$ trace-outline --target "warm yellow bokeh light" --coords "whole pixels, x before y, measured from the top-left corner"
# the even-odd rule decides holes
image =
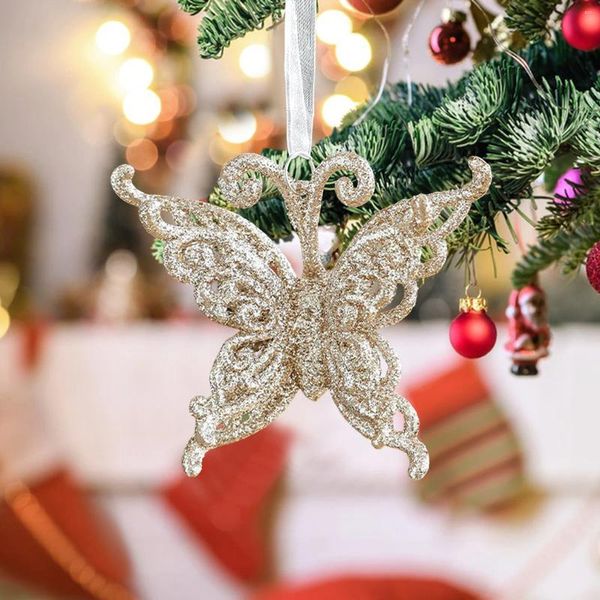
[[[324,43],[332,45],[339,43],[345,37],[351,34],[353,26],[352,21],[348,15],[342,11],[333,9],[325,11],[318,16],[316,23],[316,32],[319,39]]]
[[[131,39],[131,35],[127,26],[123,22],[113,20],[103,23],[97,30],[95,39],[97,48],[105,54],[112,55],[118,55],[123,53],[129,46]]]
[[[365,102],[370,96],[368,87],[364,80],[363,80],[357,76],[348,76],[338,83],[335,88],[335,93],[345,95],[357,102]]]
[[[143,58],[132,58],[125,61],[120,67],[118,71],[118,83],[121,90],[125,92],[129,92],[137,90],[144,90],[150,86],[154,78],[154,70],[151,64]]]
[[[336,59],[341,66],[348,71],[354,72],[363,70],[368,66],[372,58],[372,51],[370,43],[365,36],[359,33],[353,33],[344,37],[337,45],[335,51]]]
[[[265,77],[271,72],[271,56],[268,48],[265,44],[252,44],[243,49],[239,58],[239,65],[242,72],[248,77],[254,79]]]
[[[154,91],[147,89],[142,90],[136,90],[128,93],[123,100],[123,112],[126,118],[132,123],[139,125],[146,125],[152,123],[159,117],[161,110],[161,101],[158,95]]]
[[[218,125],[218,132],[224,140],[232,144],[241,144],[250,140],[255,134],[257,130],[257,121],[255,115],[250,112],[244,112],[242,113],[227,115],[220,119]]]
[[[8,331],[10,327],[10,316],[8,312],[5,308],[0,305],[0,338],[2,338]]]
[[[356,107],[357,103],[349,97],[343,94],[335,94],[328,97],[324,102],[321,109],[321,115],[325,123],[331,128],[339,126],[345,115]]]

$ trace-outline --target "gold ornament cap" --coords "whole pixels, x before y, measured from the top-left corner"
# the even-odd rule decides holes
[[[478,311],[476,312],[487,311],[487,300],[482,295],[481,289],[476,286],[471,285],[467,285],[465,289],[465,296],[459,300],[459,310],[463,312]],[[471,288],[475,287],[478,291],[477,295],[473,296],[469,293]]]

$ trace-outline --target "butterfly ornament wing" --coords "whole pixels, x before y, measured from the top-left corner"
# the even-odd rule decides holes
[[[394,352],[376,331],[382,327],[396,323],[405,317],[415,305],[419,280],[435,274],[442,268],[447,257],[447,246],[444,238],[464,220],[472,203],[485,194],[491,182],[491,170],[483,160],[473,157],[468,160],[473,179],[461,189],[416,196],[380,211],[361,228],[329,274],[326,291],[329,341],[324,355],[332,396],[340,411],[350,424],[377,447],[385,446],[402,449],[409,456],[409,475],[414,479],[421,479],[430,467],[427,449],[418,439],[419,420],[415,410],[406,399],[394,392],[400,373]],[[347,205],[355,205],[354,198],[344,193],[348,185],[338,188],[338,198]],[[399,412],[405,421],[400,429],[394,428],[394,416]]]
[[[118,197],[139,208],[140,218],[147,232],[164,242],[164,266],[169,273],[181,282],[193,284],[197,305],[210,319],[240,331],[222,345],[210,372],[211,396],[193,398],[189,408],[196,421],[195,433],[184,451],[183,465],[187,475],[194,476],[200,472],[204,455],[209,449],[239,440],[263,428],[283,411],[297,390],[285,353],[287,345],[284,323],[288,297],[296,279],[290,264],[269,238],[247,220],[233,212],[210,204],[171,197],[146,194],[133,186],[134,168],[124,165],[114,170],[111,183]],[[278,167],[263,157],[254,163],[245,155],[245,161],[231,161],[221,175],[221,189],[230,204],[237,207],[248,207],[260,199],[263,182],[247,175],[249,170],[267,177],[278,172]]]

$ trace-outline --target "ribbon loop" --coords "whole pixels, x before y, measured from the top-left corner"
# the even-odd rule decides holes
[[[293,158],[300,156],[310,157],[312,146],[314,107],[314,94],[316,31],[316,0],[287,0],[285,15],[285,59],[284,63],[285,73],[287,128],[287,146],[289,156]]]

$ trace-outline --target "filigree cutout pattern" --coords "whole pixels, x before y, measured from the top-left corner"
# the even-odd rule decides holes
[[[360,230],[332,269],[326,270],[318,248],[318,222],[324,186],[337,173],[335,188],[339,200],[349,206],[360,206],[371,198],[375,184],[372,169],[364,159],[352,153],[340,153],[319,164],[310,181],[289,181],[284,170],[268,158],[253,154],[242,154],[225,165],[218,184],[229,203],[235,207],[248,207],[259,201],[263,186],[258,176],[270,179],[281,193],[302,248],[303,274],[297,278],[286,258],[266,235],[238,214],[210,204],[142,193],[132,184],[134,169],[126,164],[115,169],[111,180],[116,193],[125,201],[138,207],[143,225],[150,234],[164,241],[164,266],[176,279],[193,285],[198,306],[209,318],[239,330],[220,350],[210,373],[211,396],[194,398],[189,408],[196,421],[195,433],[184,451],[183,466],[190,477],[199,474],[206,451],[242,439],[266,427],[282,412],[298,390],[316,401],[327,388],[345,419],[377,447],[401,448],[409,457],[409,477],[420,480],[430,467],[426,447],[418,440],[419,418],[409,402],[394,392],[400,372],[394,352],[376,331],[403,319],[415,305],[418,281],[439,272],[448,256],[444,238],[464,220],[472,203],[486,193],[491,181],[490,167],[480,158],[469,158],[473,179],[460,189],[417,196],[380,211]],[[404,421],[401,431],[394,428],[394,414],[401,413]],[[393,303],[399,286],[404,290],[401,301]],[[423,261],[423,247],[428,247],[427,260]]]

